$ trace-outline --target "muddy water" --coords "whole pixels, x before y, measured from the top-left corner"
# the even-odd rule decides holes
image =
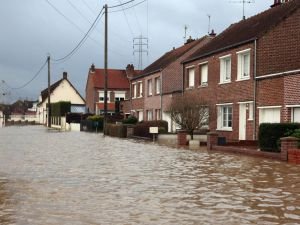
[[[71,132],[67,133],[48,131],[42,127],[10,127],[0,129],[0,224],[41,224],[45,225],[54,224],[74,225],[89,224],[231,224],[300,224],[300,167],[276,161],[218,153],[209,153],[205,150],[197,151],[170,148],[147,143],[116,139],[95,134]]]

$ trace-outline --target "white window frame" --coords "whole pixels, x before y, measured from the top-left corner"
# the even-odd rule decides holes
[[[225,83],[230,83],[231,81],[231,54],[228,55],[224,56],[223,56],[219,58],[220,60],[220,84]]]
[[[260,106],[262,107],[257,107],[259,110],[259,124],[264,123],[265,123],[265,121],[261,121],[264,119],[262,119],[263,115],[262,114],[264,109],[279,109],[279,121],[275,121],[274,123],[280,123],[281,121],[281,110],[282,106]],[[271,122],[266,122],[268,123],[269,123]],[[272,121],[271,123],[273,123]]]
[[[153,119],[153,110],[147,110],[147,121],[152,121]]]
[[[200,69],[199,67],[199,69],[201,74],[199,75],[201,75],[200,80],[200,86],[203,87],[208,86],[208,63],[206,62],[207,63],[203,63],[199,64]]]
[[[160,94],[160,90],[161,86],[160,77],[156,77],[155,80],[155,94]]]
[[[195,67],[189,67],[191,68],[187,68],[187,79],[188,77],[187,82],[188,85],[187,88],[194,88],[195,86]]]
[[[233,125],[233,103],[229,103],[225,104],[217,104],[217,124],[217,130],[226,131],[232,131]],[[229,108],[231,108],[231,113],[228,112]],[[227,123],[227,124],[224,123],[228,122]],[[231,124],[228,123],[232,122],[231,123]],[[224,115],[225,112],[225,117]],[[230,119],[231,116],[231,121]]]
[[[140,81],[138,82],[139,88],[139,96],[140,98],[143,97],[143,85],[142,81]]]
[[[152,88],[153,90],[152,85],[152,79],[148,79],[150,80],[147,80],[147,86],[148,92],[148,96],[152,96],[153,95]]]
[[[137,83],[132,83],[133,94],[132,98],[137,98]]]
[[[237,81],[247,80],[250,79],[250,75],[251,69],[250,70],[251,64],[251,55],[250,53],[251,49],[245,49],[247,50],[240,51],[236,53],[237,55],[238,60],[237,67],[237,72],[238,70],[237,77]],[[246,55],[248,58],[248,65],[245,65],[245,59]]]

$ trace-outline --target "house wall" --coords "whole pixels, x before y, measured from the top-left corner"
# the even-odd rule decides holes
[[[295,13],[290,16],[283,21],[277,26],[264,35],[262,38],[260,38],[257,44],[257,61],[258,59],[257,68],[257,76],[260,76],[274,73],[278,73],[287,71],[300,69],[300,46],[299,42],[300,38],[300,8]]]
[[[156,94],[155,87],[155,79],[157,78],[161,79],[161,72],[157,72],[159,73],[155,73],[144,78],[145,89],[144,106],[144,117],[146,121],[147,119],[147,111],[152,111],[153,119],[154,121],[155,119],[155,110],[160,109],[161,109],[161,87],[160,89],[160,93],[158,94]],[[148,94],[148,80],[152,80],[152,94],[150,97]],[[161,119],[161,115],[160,113],[160,117]]]
[[[232,131],[217,131],[219,135],[224,137],[228,140],[239,140],[239,103],[253,101],[254,99],[254,63],[254,43],[250,43],[245,45],[215,54],[205,58],[199,59],[184,65],[185,67],[184,72],[185,92],[189,92],[191,91],[201,96],[209,102],[210,112],[209,127],[212,132],[217,130],[217,104],[232,103],[233,111]],[[237,81],[237,65],[238,57],[236,53],[246,49],[250,49],[250,80]],[[219,57],[220,57],[231,54],[231,83],[220,84],[220,61]],[[204,87],[200,86],[200,69],[199,64],[204,62],[208,62],[208,85]],[[193,65],[195,69],[195,88],[187,88],[187,69]],[[247,109],[246,134],[246,139],[251,140],[253,139],[253,120],[248,120],[249,116],[249,109]]]
[[[86,94],[85,98],[86,102],[86,106],[88,109],[90,113],[95,113],[95,102],[97,102],[96,97],[97,90],[93,85],[93,81],[92,77],[95,76],[95,72],[91,72],[90,70],[88,77],[86,88]]]

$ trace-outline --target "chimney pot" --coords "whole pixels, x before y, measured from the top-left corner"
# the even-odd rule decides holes
[[[93,63],[90,68],[91,73],[92,72],[95,72],[95,65]]]
[[[63,72],[63,79],[67,79],[67,72]]]
[[[210,32],[209,36],[214,37],[216,36],[216,32],[215,34],[214,29],[212,29],[211,34]]]

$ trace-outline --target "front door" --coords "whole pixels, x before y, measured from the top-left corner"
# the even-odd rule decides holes
[[[246,140],[246,103],[243,103],[239,105],[239,140]]]

